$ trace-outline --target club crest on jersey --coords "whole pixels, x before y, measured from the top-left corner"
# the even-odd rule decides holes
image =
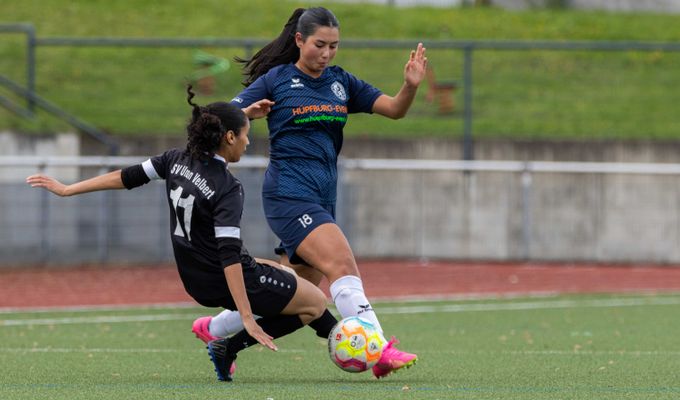
[[[347,98],[345,90],[341,83],[340,83],[336,81],[331,85],[331,89],[336,96],[341,100],[343,101],[347,100]]]
[[[299,88],[304,87],[304,84],[302,83],[300,83],[300,78],[293,78],[291,79],[292,83],[290,86],[292,88]]]

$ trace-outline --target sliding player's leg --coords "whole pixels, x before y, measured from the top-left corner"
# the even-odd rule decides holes
[[[258,263],[255,271],[244,271],[248,296],[253,312],[264,316],[256,322],[270,336],[274,338],[282,337],[310,323],[317,325],[319,331],[323,331],[326,337],[337,321],[326,309],[326,297],[320,289],[309,282],[285,271]],[[219,380],[231,381],[234,375],[228,370],[235,360],[239,352],[257,343],[256,339],[250,336],[247,331],[243,329],[230,338],[222,338],[208,342],[208,350]]]
[[[228,337],[240,331],[244,328],[240,314],[236,311],[226,309],[215,316],[206,316],[200,317],[193,322],[192,327],[192,331],[196,337],[205,343],[219,338]],[[255,258],[256,262],[284,270],[292,274],[296,274],[295,269],[268,259]],[[324,334],[326,323],[322,324],[318,320],[309,324],[316,332],[317,336],[326,338],[328,333]],[[319,280],[324,277],[321,273],[309,266],[299,266],[319,275]],[[332,318],[333,321],[338,321],[326,310],[323,320],[328,321]],[[256,315],[256,319],[261,318]],[[287,255],[284,259],[287,260]],[[318,286],[318,283],[314,285]]]

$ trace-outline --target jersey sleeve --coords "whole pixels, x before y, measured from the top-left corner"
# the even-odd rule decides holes
[[[381,91],[368,83],[345,71],[346,75],[347,73],[348,83],[349,98],[348,105],[348,113],[372,113],[373,104],[380,95],[382,95],[382,91]]]
[[[173,150],[169,150],[162,154],[150,158],[142,163],[142,166],[147,176],[150,180],[166,179],[167,177],[169,166],[177,157],[178,150],[174,149]]]
[[[217,199],[214,211],[214,223],[215,237],[218,243],[218,250],[222,266],[226,267],[240,262],[240,258],[242,246],[240,225],[243,207],[243,191],[241,185],[236,180],[235,184],[224,195]]]
[[[128,190],[141,186],[148,183],[152,180],[165,179],[168,161],[168,152],[159,155],[148,159],[142,163],[123,168],[121,171],[121,178],[124,185]]]
[[[266,74],[259,77],[259,78],[230,101],[230,103],[243,108],[250,106],[254,102],[270,97],[270,87],[269,83],[272,76],[272,70]]]

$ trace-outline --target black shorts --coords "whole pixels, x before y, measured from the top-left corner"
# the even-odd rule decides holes
[[[253,313],[259,316],[264,317],[280,315],[281,311],[285,308],[294,296],[297,288],[297,281],[295,276],[288,272],[271,266],[266,264],[254,263],[252,267],[243,267],[243,274],[247,296]],[[232,310],[237,310],[236,305],[229,292],[226,297],[214,299],[204,299],[194,298],[198,303],[207,307],[221,307]]]

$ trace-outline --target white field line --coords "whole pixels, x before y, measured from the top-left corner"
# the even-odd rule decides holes
[[[573,293],[554,291],[525,291],[521,292],[506,292],[498,293],[488,292],[457,294],[444,294],[380,297],[372,297],[372,303],[375,305],[398,302],[405,303],[418,303],[427,302],[499,300],[524,299],[543,299],[552,298]],[[152,310],[159,309],[181,309],[200,308],[201,306],[193,302],[177,302],[175,303],[150,303],[128,304],[92,305],[62,306],[24,307],[0,307],[0,314],[29,313],[80,312],[103,311],[138,310],[148,309]],[[677,290],[663,291],[649,289],[651,290],[640,290],[622,291],[617,294],[624,296],[659,296],[680,295]]]
[[[428,351],[418,350],[419,354],[435,353],[440,354],[449,354],[453,356],[470,355],[490,356],[499,355],[522,356],[625,356],[636,357],[647,356],[651,357],[658,356],[670,356],[675,357],[680,356],[680,350],[603,350],[599,351],[577,350],[519,350],[515,351],[507,350],[501,350],[497,351],[489,350],[468,351],[462,350],[445,351],[437,350],[432,350]],[[204,353],[205,349],[166,349],[144,348],[131,348],[127,349],[117,348],[63,348],[40,347],[36,348],[0,348],[0,353],[121,353],[138,354],[169,353]],[[317,348],[279,348],[278,352],[287,353],[316,353],[324,350]]]
[[[139,353],[203,353],[207,351],[204,348],[191,350],[183,349],[166,349],[144,348],[131,348],[127,349],[121,348],[63,348],[41,347],[35,348],[0,348],[0,353],[130,353],[134,354]],[[304,353],[309,350],[303,349],[280,349],[276,352],[293,353]]]
[[[462,312],[507,311],[556,309],[573,308],[608,308],[640,306],[680,305],[680,297],[669,296],[657,297],[648,297],[617,298],[605,299],[526,301],[522,302],[500,303],[450,304],[436,305],[414,305],[394,307],[375,307],[379,314],[455,313]],[[143,315],[113,316],[92,316],[34,319],[8,319],[0,320],[0,327],[38,325],[84,324],[171,321],[189,320],[194,319],[197,315],[189,314],[147,314]]]
[[[533,301],[525,302],[501,303],[450,304],[446,305],[393,307],[377,308],[378,314],[402,314],[435,313],[439,312],[444,313],[495,311],[537,310],[548,309],[577,308],[605,308],[639,306],[676,305],[680,305],[680,297],[644,297],[640,298],[618,298],[608,299],[574,300]]]
[[[477,293],[420,295],[385,297],[372,297],[372,304],[400,302],[405,303],[415,303],[445,301],[503,300],[522,298],[553,298],[565,293],[555,291],[531,291],[529,292]],[[201,306],[194,302],[177,302],[175,303],[150,303],[128,304],[90,305],[58,306],[26,307],[0,307],[0,314],[27,313],[81,312],[100,311],[108,311],[154,309],[177,309],[200,308]],[[678,292],[660,292],[656,290],[636,291],[630,295],[647,295],[672,294]]]
[[[109,305],[94,305],[72,306],[37,307],[0,307],[0,314],[29,313],[79,312],[104,311],[136,310],[149,309],[181,309],[196,308],[200,307],[197,303],[187,302],[181,302],[177,303],[152,303]]]
[[[61,318],[28,319],[0,320],[0,327],[5,326],[47,325],[82,324],[115,323],[143,322],[166,321],[174,321],[195,319],[197,315],[185,314],[149,314],[147,315],[108,316],[65,317]]]

